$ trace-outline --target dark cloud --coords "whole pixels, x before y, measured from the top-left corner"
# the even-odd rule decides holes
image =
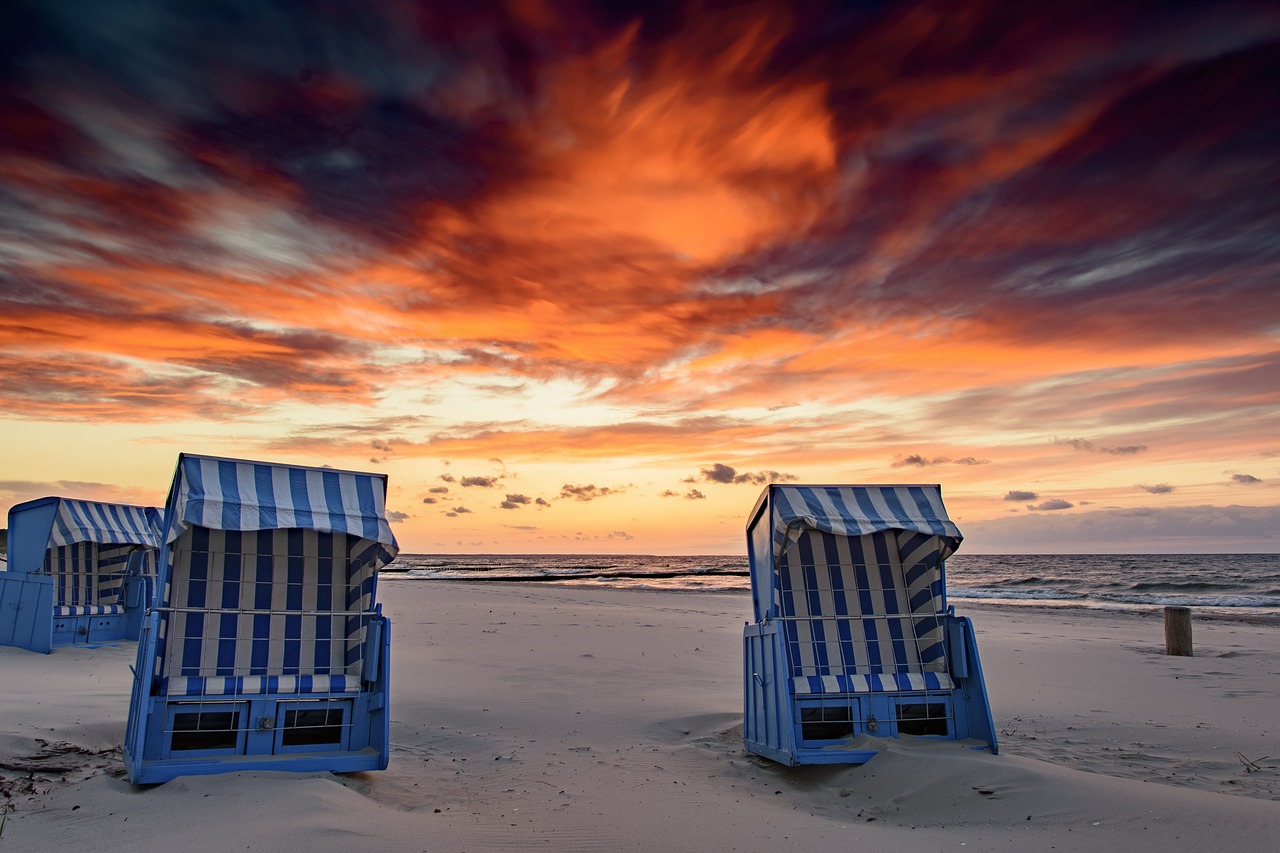
[[[453,475],[448,473],[443,474],[439,475],[438,479],[448,483],[452,483],[456,481]]]
[[[560,498],[571,498],[581,501],[590,501],[602,497],[624,493],[626,488],[597,487],[593,484],[583,485],[565,484],[560,490]]]
[[[730,484],[747,484],[762,485],[770,483],[794,482],[800,479],[795,475],[769,470],[757,472],[739,472],[733,467],[720,463],[715,463],[709,468],[704,468],[700,471],[702,480],[709,483]],[[696,479],[691,477],[682,482],[696,482]]]
[[[974,466],[990,464],[990,460],[977,458],[972,456],[967,456],[954,460],[954,464],[968,466]]]
[[[462,486],[469,487],[493,488],[498,486],[500,478],[495,476],[463,476],[458,483]]]
[[[449,492],[449,486],[433,486],[428,489],[428,492],[432,494],[445,494]],[[450,478],[450,482],[452,482],[452,478]]]
[[[1232,475],[1231,480],[1235,483],[1249,485],[1261,483],[1261,479],[1253,475],[1237,473]]]
[[[1053,511],[1069,509],[1074,506],[1072,503],[1061,499],[1051,499],[1032,506],[1028,506],[1028,510],[1039,511]]]
[[[406,513],[387,509],[386,514],[388,521],[395,523],[402,523],[413,517]]]
[[[1113,455],[1130,455],[1143,452],[1147,449],[1146,445],[1126,445],[1111,447],[1097,445],[1093,441],[1081,438],[1069,439],[1054,439],[1054,444],[1065,445],[1082,451]]]
[[[918,467],[925,467],[935,465],[953,464],[967,466],[975,466],[989,464],[989,460],[982,459],[972,456],[968,456],[953,460],[947,456],[926,457],[920,454],[911,454],[897,457],[890,467],[898,468],[911,466]]]
[[[459,515],[472,513],[472,510],[471,510],[463,506],[457,506],[445,514],[449,517],[455,517]]]
[[[516,509],[523,505],[527,505],[531,503],[531,499],[525,495],[517,494],[507,494],[505,500],[499,505],[503,509]]]
[[[423,497],[421,502],[424,504],[434,504],[438,503],[438,499],[433,497]]]
[[[540,497],[535,500],[535,505],[541,507],[549,507],[551,503]]]
[[[1137,487],[1151,494],[1168,494],[1175,491],[1176,487],[1167,483],[1160,483],[1156,484],[1142,484]]]
[[[1038,498],[1038,494],[1034,491],[1016,490],[1010,490],[1004,496],[1002,500],[1020,502],[1033,501]]]
[[[684,497],[688,500],[701,500],[705,499],[706,495],[697,489],[691,489]]]

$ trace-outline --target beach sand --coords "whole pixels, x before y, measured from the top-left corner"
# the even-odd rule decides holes
[[[904,738],[862,767],[785,768],[742,751],[741,629],[751,610],[747,594],[685,594],[531,585],[411,581],[387,576],[379,595],[393,619],[391,765],[384,773],[232,773],[135,788],[123,780],[120,754],[135,645],[59,650],[49,656],[0,647],[0,808],[9,811],[0,835],[0,851],[102,849],[354,851],[613,850],[725,851],[868,849],[879,851],[1272,849],[1280,832],[1280,636],[1278,626],[1196,618],[1194,658],[1164,657],[1161,614],[961,605],[974,620],[1001,742],[999,756],[964,745]]]

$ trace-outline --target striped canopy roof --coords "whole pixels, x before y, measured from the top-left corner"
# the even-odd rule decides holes
[[[860,485],[808,486],[775,484],[767,487],[765,494],[772,495],[771,507],[774,555],[779,558],[794,544],[803,530],[814,530],[855,537],[888,530],[904,530],[939,536],[942,541],[941,559],[945,559],[957,549],[963,537],[945,511],[939,485]]]
[[[399,549],[386,517],[385,504],[387,475],[180,454],[166,512],[168,543],[177,539],[189,524],[213,529],[248,531],[284,528],[299,528],[351,534],[382,545],[393,559]]]
[[[101,544],[134,544],[159,547],[158,511],[154,508],[65,498],[59,498],[48,541],[49,546],[63,546],[83,542],[93,542]]]

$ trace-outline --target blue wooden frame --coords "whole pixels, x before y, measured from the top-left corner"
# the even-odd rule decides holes
[[[386,769],[389,757],[390,622],[376,601],[376,569],[393,560],[398,548],[385,517],[385,475],[182,454],[166,506],[158,601],[142,628],[125,736],[124,761],[127,777],[136,784],[160,783],[179,776],[255,770],[355,772]]]
[[[159,538],[159,514],[157,509],[60,497],[46,497],[14,505],[9,511],[8,570],[0,573],[0,645],[11,645],[46,654],[61,646],[101,644],[136,640],[155,591],[154,569]],[[85,600],[67,601],[65,558],[77,560],[83,581]],[[107,605],[107,584],[112,587]]]
[[[748,519],[747,540],[755,622],[744,627],[744,744],[747,750],[787,765],[864,763],[878,752],[874,739],[911,734],[950,740],[973,738],[995,753],[998,746],[972,623],[956,614],[945,598],[945,558],[960,544],[960,533],[945,515],[938,486],[771,486],[765,489]],[[867,555],[892,550],[900,541],[914,548],[910,561],[891,553],[892,561],[911,563],[920,588],[867,590]],[[869,665],[867,654],[880,655],[876,633],[887,626],[896,638],[890,643],[904,650],[916,640],[915,655],[884,649],[885,661]],[[912,609],[885,615],[842,612],[862,605],[880,610],[910,597]],[[808,542],[816,542],[825,556],[797,571],[797,552]],[[804,573],[814,586],[799,593],[786,591],[784,579]],[[918,637],[907,636],[914,628],[928,634],[929,655],[920,660]],[[899,574],[884,572],[883,578],[908,577],[900,565]],[[842,577],[858,590],[836,588]],[[843,611],[837,614],[819,612],[825,607]]]

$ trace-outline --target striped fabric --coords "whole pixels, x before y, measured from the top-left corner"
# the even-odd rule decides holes
[[[386,475],[206,457],[181,454],[166,512],[166,541],[174,542],[189,525],[213,529],[246,531],[297,528],[348,534],[383,545],[388,563],[399,550],[385,515]]]
[[[117,615],[125,612],[125,607],[121,605],[83,605],[79,606],[55,606],[53,610],[54,616]]]
[[[938,537],[940,548],[939,559],[946,560],[960,544],[962,537],[956,525],[950,521],[942,501],[940,487],[935,485],[869,486],[809,486],[773,485],[767,488],[772,497],[773,545],[775,559],[779,558],[794,546],[805,530],[815,530],[828,532],[840,536],[854,537],[892,530],[909,531]]]
[[[42,570],[54,578],[55,594],[55,615],[103,615],[108,612],[122,612],[121,601],[124,580],[130,559],[143,546],[104,544],[92,541],[81,541],[48,548]],[[154,566],[154,551],[146,547],[145,552],[151,556],[150,565]],[[99,610],[105,606],[118,608],[111,611]]]
[[[906,673],[855,675],[797,676],[792,679],[793,692],[799,696],[855,693],[944,691],[953,689],[954,685],[948,674],[935,672]]]
[[[282,676],[175,677],[162,679],[159,695],[193,696],[299,694],[358,693],[362,687],[360,677],[340,675],[292,675]]]
[[[155,548],[159,546],[158,531],[152,522],[157,512],[152,508],[65,498],[59,498],[49,538],[50,546],[64,546],[82,542],[92,542],[104,544],[136,544]]]
[[[942,619],[942,537],[909,530],[887,530],[851,537],[822,530],[797,531],[793,546],[780,559],[776,576],[783,639],[796,693],[857,693],[881,690],[950,689]]]
[[[347,534],[298,529],[226,531],[191,525],[172,546],[172,571],[165,590],[157,652],[158,690],[176,695],[293,692],[350,692],[360,689],[368,621],[372,614],[377,562],[369,557],[382,553],[380,545],[371,556],[369,542]]]
[[[185,455],[179,457],[162,528],[167,543],[156,648],[157,692],[188,696],[278,693],[347,693],[362,690],[369,622],[375,613],[376,570],[393,559],[399,550],[385,515],[386,477],[382,475]]]

